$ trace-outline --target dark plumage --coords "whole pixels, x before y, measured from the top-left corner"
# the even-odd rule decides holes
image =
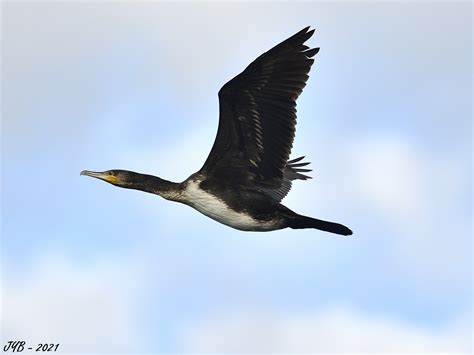
[[[311,49],[304,44],[315,32],[307,27],[263,54],[254,61],[241,73],[224,85],[219,92],[220,115],[218,132],[209,156],[201,169],[181,183],[173,183],[153,176],[120,170],[113,170],[99,173],[86,171],[80,173],[104,180],[118,186],[141,190],[159,195],[167,199],[187,204],[213,219],[240,230],[267,231],[288,227],[296,229],[313,228],[344,235],[353,234],[348,228],[340,224],[315,219],[299,215],[279,203],[290,192],[292,180],[305,180],[311,178],[304,174],[312,170],[303,168],[310,163],[302,162],[303,157],[289,160],[295,134],[296,118],[296,101],[306,84],[309,72],[319,48]]]

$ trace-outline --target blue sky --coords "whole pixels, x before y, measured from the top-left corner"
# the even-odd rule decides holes
[[[468,2],[392,2],[216,3],[2,2],[2,341],[21,338],[31,342],[59,342],[65,352],[420,352],[424,351],[471,352],[472,236],[472,135],[472,4]],[[355,231],[352,238],[342,238],[312,230],[285,230],[268,233],[244,233],[216,223],[188,207],[136,191],[123,190],[78,175],[81,170],[129,169],[181,182],[201,167],[212,145],[217,128],[219,88],[264,51],[309,24],[317,30],[309,44],[321,47],[304,92],[298,102],[298,123],[293,156],[306,155],[312,163],[314,180],[296,183],[284,203],[300,213],[343,223]]]

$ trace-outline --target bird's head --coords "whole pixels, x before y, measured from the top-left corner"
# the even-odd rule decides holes
[[[133,188],[136,184],[140,183],[142,175],[137,173],[125,170],[113,170],[109,170],[102,172],[97,172],[84,170],[79,174],[82,175],[93,177],[107,182],[120,187]]]
[[[159,195],[165,198],[176,200],[179,196],[179,185],[152,175],[143,174],[131,171],[113,169],[115,170],[109,170],[102,172],[89,171],[85,170],[81,172],[81,175],[97,178],[119,187],[139,190]]]

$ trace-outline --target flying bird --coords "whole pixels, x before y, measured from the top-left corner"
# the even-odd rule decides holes
[[[296,118],[296,101],[306,84],[309,72],[319,48],[310,48],[304,44],[314,33],[308,26],[255,59],[244,71],[225,84],[219,91],[219,123],[216,139],[209,155],[201,169],[180,183],[171,182],[158,177],[124,170],[110,170],[102,172],[82,171],[81,175],[97,178],[122,188],[135,189],[158,195],[168,200],[182,203],[223,224],[244,231],[271,231],[289,227],[294,229],[313,228],[342,235],[351,235],[352,231],[344,225],[300,215],[285,207],[281,202],[291,189],[293,180],[309,180],[307,162],[303,162],[304,157],[289,160],[295,134]]]

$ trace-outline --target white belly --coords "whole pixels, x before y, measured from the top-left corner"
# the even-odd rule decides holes
[[[252,231],[266,231],[278,229],[274,222],[262,222],[252,218],[249,214],[241,212],[237,212],[228,207],[226,203],[215,196],[199,188],[199,181],[189,181],[185,191],[185,202],[203,214],[221,223],[240,230]]]

